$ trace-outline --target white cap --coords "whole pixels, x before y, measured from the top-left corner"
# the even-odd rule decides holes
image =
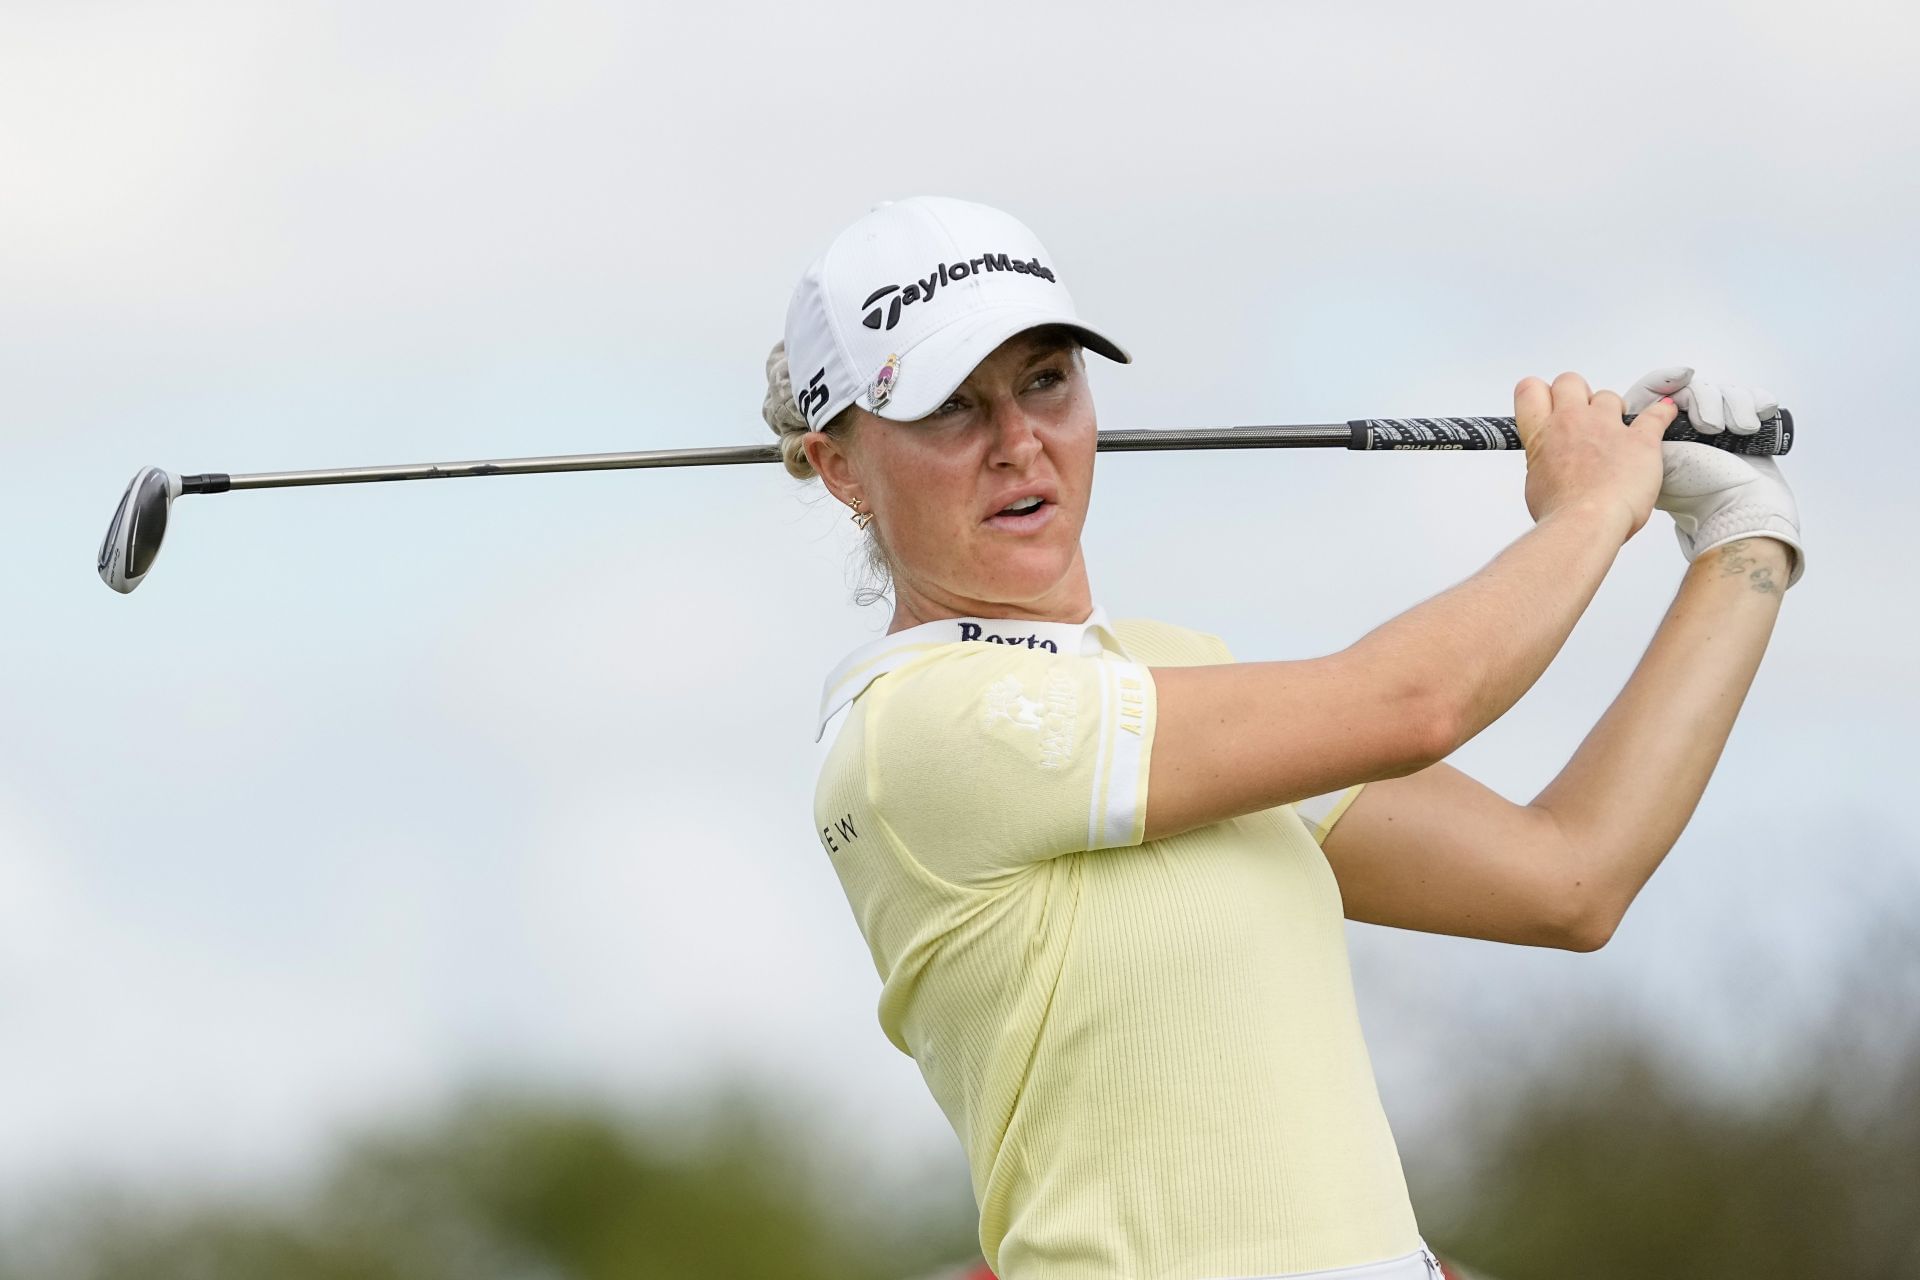
[[[818,428],[850,403],[895,422],[918,419],[934,411],[1003,341],[1027,329],[1050,324],[1070,325],[1086,348],[1124,364],[1131,359],[1114,341],[1081,323],[1045,249],[1030,230],[1005,212],[982,205],[943,197],[917,197],[879,206],[842,232],[803,276],[792,298],[786,322],[785,345],[796,402],[811,427]]]

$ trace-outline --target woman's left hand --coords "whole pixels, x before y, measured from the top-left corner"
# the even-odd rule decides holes
[[[1740,436],[1758,433],[1764,420],[1777,417],[1778,407],[1772,393],[1763,389],[1715,383],[1697,377],[1690,366],[1668,366],[1651,371],[1633,384],[1622,397],[1626,413],[1639,413],[1664,396],[1670,396],[1698,433],[1709,436],[1726,430]]]
[[[1664,474],[1662,489],[1655,506],[1673,515],[1680,549],[1690,563],[1705,551],[1748,536],[1774,537],[1793,549],[1787,587],[1797,583],[1804,571],[1804,550],[1795,500],[1772,457],[1739,454],[1695,442],[1667,441],[1662,444]],[[1741,436],[1756,433],[1764,420],[1777,417],[1778,409],[1772,394],[1764,390],[1710,383],[1695,377],[1690,367],[1675,366],[1656,369],[1639,379],[1623,397],[1623,411],[1634,414],[1668,395],[1687,415],[1696,431],[1709,436],[1725,430]]]

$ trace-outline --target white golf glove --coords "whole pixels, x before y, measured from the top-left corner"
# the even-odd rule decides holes
[[[1679,545],[1689,563],[1710,549],[1747,536],[1774,537],[1790,546],[1792,563],[1786,585],[1789,589],[1804,573],[1804,559],[1795,500],[1771,456],[1737,454],[1698,442],[1668,441],[1662,444],[1664,476],[1656,507],[1673,515]],[[1690,367],[1678,366],[1656,369],[1640,379],[1622,396],[1626,413],[1637,413],[1669,395],[1699,433],[1710,435],[1723,430],[1744,436],[1759,431],[1763,420],[1778,417],[1777,405],[1771,394],[1761,389],[1721,385],[1695,378]]]

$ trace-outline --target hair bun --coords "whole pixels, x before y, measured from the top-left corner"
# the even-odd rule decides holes
[[[774,345],[766,361],[767,386],[762,408],[762,418],[781,441],[783,465],[789,473],[799,479],[813,478],[815,473],[801,446],[801,439],[811,428],[795,402],[785,346],[783,340]]]

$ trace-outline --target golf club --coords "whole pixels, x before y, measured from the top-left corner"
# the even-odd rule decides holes
[[[174,499],[185,494],[219,493],[238,490],[427,479],[778,462],[782,453],[776,443],[762,445],[517,458],[447,463],[232,475],[213,473],[177,476],[155,467],[143,467],[130,482],[114,514],[99,551],[97,570],[106,584],[124,595],[141,584],[160,550]],[[1455,417],[1451,418],[1363,419],[1331,424],[1244,426],[1219,428],[1115,430],[1098,432],[1098,452],[1263,448],[1340,447],[1362,451],[1452,451],[1515,450],[1524,448],[1512,417]],[[1743,454],[1780,455],[1791,450],[1794,419],[1782,408],[1755,433],[1742,435],[1727,431],[1702,435],[1682,415],[1665,429],[1663,440],[1696,442]]]

